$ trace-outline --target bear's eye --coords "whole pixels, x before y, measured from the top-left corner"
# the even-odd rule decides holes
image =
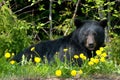
[[[97,34],[98,33],[94,32],[93,35],[96,36]]]

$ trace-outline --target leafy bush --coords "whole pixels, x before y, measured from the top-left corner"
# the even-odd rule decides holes
[[[8,9],[7,5],[5,5],[1,7],[0,10],[0,56],[2,56],[5,50],[6,51],[13,52],[17,53],[25,47],[29,45],[31,40],[31,37],[27,35],[27,33],[28,35],[27,30],[29,30],[31,26],[27,23],[25,21],[17,20],[16,16],[14,15],[13,14],[9,8]]]
[[[111,42],[107,43],[106,50],[108,51],[109,55],[109,56],[115,63],[120,64],[120,47],[119,49],[120,43],[120,36],[119,36],[116,34],[111,32],[110,35],[111,36],[110,41]]]

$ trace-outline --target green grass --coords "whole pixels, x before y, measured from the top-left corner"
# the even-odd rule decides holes
[[[3,56],[4,57],[0,58],[0,79],[5,80],[9,79],[10,80],[15,79],[19,79],[17,80],[24,78],[22,79],[27,78],[33,79],[40,78],[48,78],[52,77],[65,78],[82,78],[80,77],[84,78],[88,77],[90,75],[98,74],[102,74],[104,75],[120,73],[120,66],[115,64],[111,59],[106,59],[101,61],[101,56],[105,51],[101,51],[101,55],[100,54],[94,57],[93,56],[93,60],[91,59],[86,59],[84,58],[82,66],[80,67],[76,65],[77,66],[74,66],[70,64],[69,65],[64,62],[59,62],[61,61],[57,58],[55,58],[56,62],[57,63],[48,64],[47,62],[45,63],[40,62],[38,63],[34,63],[30,61],[26,62],[26,61],[24,58],[21,63],[23,64],[21,66],[20,63],[16,63],[12,64],[10,63],[9,59],[7,59]],[[55,74],[56,70],[61,70],[61,72],[60,76],[58,76]],[[77,72],[71,74],[71,70],[72,71],[74,70]],[[93,61],[93,64],[89,64],[90,61]],[[82,72],[80,75],[79,71],[82,70]],[[98,61],[94,60],[96,59],[100,60]],[[71,75],[74,74],[75,74],[75,76]]]

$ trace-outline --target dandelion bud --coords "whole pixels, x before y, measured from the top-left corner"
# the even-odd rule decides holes
[[[31,51],[34,51],[35,49],[35,47],[33,47],[32,46]]]
[[[77,59],[80,57],[78,55],[74,55],[74,58]]]
[[[62,50],[65,52],[67,52],[69,50],[66,48]]]

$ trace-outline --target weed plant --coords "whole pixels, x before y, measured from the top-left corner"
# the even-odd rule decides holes
[[[79,55],[74,55],[75,60],[76,59],[81,58],[83,62],[83,63],[80,68],[77,64],[75,66],[71,64],[67,64],[66,62],[61,62],[59,58],[58,57],[59,52],[56,53],[54,58],[55,60],[55,62],[49,64],[46,58],[47,57],[44,57],[44,61],[39,57],[34,57],[34,62],[32,62],[31,58],[28,62],[25,57],[25,56],[22,57],[22,61],[18,63],[16,63],[13,59],[11,62],[11,58],[15,55],[12,53],[6,52],[4,56],[0,59],[0,63],[3,63],[0,66],[1,69],[0,76],[3,79],[7,77],[14,76],[26,78],[34,78],[38,77],[43,78],[53,77],[64,78],[75,78],[86,77],[90,75],[97,74],[109,74],[113,73],[117,70],[118,66],[117,68],[111,59],[110,61],[107,57],[107,53],[106,53],[104,48],[102,46],[100,49],[96,51],[96,56],[93,57],[89,59],[83,54],[82,53]],[[35,50],[34,48],[30,48],[32,49],[30,50],[35,52]],[[34,53],[37,54],[39,53]],[[72,58],[71,60],[73,60]]]

